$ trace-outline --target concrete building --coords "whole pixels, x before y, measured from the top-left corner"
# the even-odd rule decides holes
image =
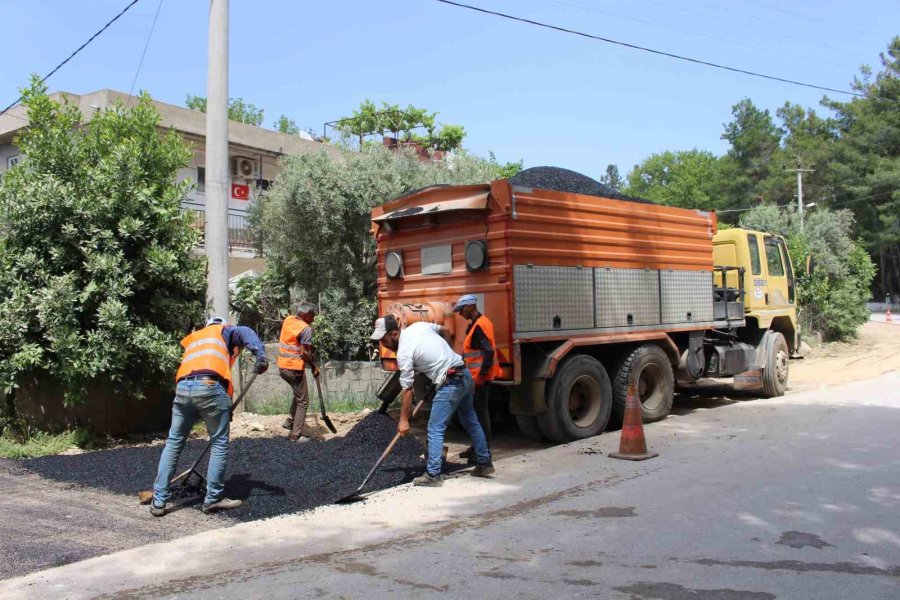
[[[284,155],[323,151],[335,154],[339,151],[330,145],[314,141],[308,135],[300,136],[286,134],[234,121],[229,121],[229,153],[232,182],[229,204],[229,275],[233,276],[250,269],[261,270],[264,265],[259,246],[249,233],[247,218],[249,207],[261,191],[267,188],[278,172],[278,158]],[[203,227],[205,207],[205,138],[206,114],[181,107],[154,101],[161,118],[160,129],[175,129],[192,147],[193,155],[189,165],[178,172],[178,180],[190,179],[195,184],[183,202],[183,209],[196,213],[198,227]],[[94,114],[116,105],[133,106],[137,101],[136,97],[112,90],[101,90],[82,95],[65,92],[54,93],[50,97],[60,103],[66,101],[78,107],[86,123]],[[26,109],[22,106],[16,106],[0,117],[0,175],[21,159],[21,151],[12,143],[17,134],[28,125]]]

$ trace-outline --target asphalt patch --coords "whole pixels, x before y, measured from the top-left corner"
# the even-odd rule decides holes
[[[226,477],[226,496],[245,500],[245,507],[218,514],[237,521],[249,521],[307,510],[334,502],[355,490],[396,433],[396,422],[388,416],[373,411],[343,437],[297,444],[284,438],[242,438],[230,441]],[[22,461],[18,465],[49,479],[134,496],[140,491],[152,488],[162,446],[112,449],[68,456],[52,456]],[[423,446],[415,437],[406,436],[397,443],[392,452],[366,486],[364,493],[396,486],[409,481],[424,471]],[[204,486],[197,485],[196,477],[192,476],[190,485],[173,488],[173,502],[177,505],[199,507],[205,493]],[[187,469],[202,451],[207,440],[189,440],[175,473]],[[205,457],[198,470],[205,475],[207,461]],[[449,471],[454,465],[445,465]]]

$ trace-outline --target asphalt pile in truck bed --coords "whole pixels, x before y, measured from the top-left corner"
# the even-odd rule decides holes
[[[564,168],[543,166],[524,169],[509,179],[510,184],[518,186],[580,194],[623,200],[640,203],[653,204],[649,200],[622,195],[608,186],[585,175]]]
[[[396,432],[396,423],[392,418],[373,412],[357,424],[347,435],[320,442],[294,443],[282,438],[240,438],[230,442],[226,484],[226,496],[245,500],[246,505],[240,509],[222,512],[222,516],[241,521],[248,521],[301,511],[331,503],[356,489]],[[49,456],[20,462],[21,466],[46,478],[133,496],[137,502],[136,492],[152,488],[162,446],[115,449],[68,456]],[[409,481],[424,470],[423,445],[411,435],[401,440],[367,486],[366,491],[389,488]],[[174,489],[173,503],[201,505],[206,489],[193,485]],[[205,439],[189,440],[175,472],[186,470],[207,443]],[[207,459],[198,470],[205,475]]]

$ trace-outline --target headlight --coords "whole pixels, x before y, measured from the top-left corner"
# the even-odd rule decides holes
[[[472,241],[467,241],[465,245],[465,260],[468,271],[477,271],[487,267],[487,245],[485,240],[474,240]]]
[[[403,268],[402,257],[399,252],[387,252],[385,259],[385,265],[386,273],[389,278],[395,279],[403,277]]]

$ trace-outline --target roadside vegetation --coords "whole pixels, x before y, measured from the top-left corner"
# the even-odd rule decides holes
[[[797,270],[805,263],[801,248],[808,248],[822,272],[802,283],[801,301],[810,325],[830,340],[852,337],[865,316],[864,301],[900,295],[900,90],[900,37],[895,37],[880,58],[880,70],[863,67],[851,87],[862,96],[843,103],[823,96],[820,111],[787,102],[773,114],[745,98],[732,107],[733,120],[724,125],[722,137],[730,146],[722,157],[701,149],[667,150],[652,154],[628,173],[623,192],[671,205],[720,211],[720,221],[727,224],[750,223],[756,228],[786,234]],[[797,183],[794,168],[814,169],[803,174],[803,200],[807,207],[805,236],[800,234],[797,213]],[[867,262],[857,248],[872,259]]]

